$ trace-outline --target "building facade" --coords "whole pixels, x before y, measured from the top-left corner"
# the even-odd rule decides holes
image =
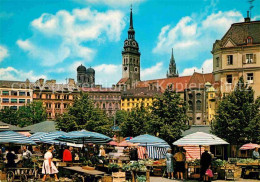
[[[33,87],[33,100],[37,101],[41,101],[46,109],[47,115],[47,119],[55,119],[57,115],[62,114],[67,111],[68,107],[72,105],[73,103],[74,98],[79,95],[80,92],[76,86],[75,82],[73,79],[69,79],[69,83],[67,84],[58,84],[57,85],[56,80],[47,80],[44,83],[44,79],[40,79],[38,80],[37,80]]]
[[[153,101],[157,95],[161,95],[161,93],[159,90],[155,89],[151,89],[148,87],[138,87],[134,89],[130,89],[122,92],[121,106],[121,110],[130,111],[134,108],[136,107],[140,107],[143,104],[144,107],[148,107],[151,106]]]
[[[258,79],[260,76],[260,21],[251,21],[249,17],[247,17],[244,22],[236,23],[232,24],[230,28],[226,33],[221,40],[217,40],[213,45],[212,53],[213,55],[213,72],[216,82],[218,82],[220,86],[219,90],[221,97],[229,93],[234,90],[237,83],[240,77],[243,76],[245,82],[250,85],[254,89],[255,93],[255,98],[260,96],[260,80]]]
[[[82,88],[82,91],[88,93],[90,98],[93,102],[95,106],[106,112],[108,116],[112,117],[116,112],[116,111],[120,110],[121,106],[121,91],[115,88],[108,88],[96,87],[94,88]]]
[[[29,80],[24,81],[26,82],[16,81],[7,81],[1,80],[0,83],[0,110],[6,108],[4,107],[9,107],[12,109],[17,110],[20,108],[19,107],[23,106],[32,102],[33,98],[33,91],[30,87],[30,83]]]
[[[129,89],[135,87],[138,81],[140,81],[140,57],[141,53],[139,51],[139,47],[138,43],[135,39],[135,31],[133,27],[132,7],[130,13],[130,24],[128,32],[128,37],[124,42],[124,44],[122,54],[122,76],[121,80],[117,83],[117,87]]]

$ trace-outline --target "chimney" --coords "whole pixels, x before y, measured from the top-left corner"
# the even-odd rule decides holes
[[[247,11],[247,17],[245,18],[244,19],[245,22],[250,22],[249,11]]]
[[[42,78],[40,78],[39,81],[40,86],[43,86],[44,82],[44,79]]]
[[[75,84],[75,80],[71,78],[69,78],[68,85],[74,86]]]

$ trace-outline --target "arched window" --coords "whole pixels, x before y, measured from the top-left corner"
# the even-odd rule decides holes
[[[189,94],[188,95],[189,99],[192,99],[193,98],[193,94],[191,93]]]
[[[201,94],[199,93],[197,93],[196,96],[197,99],[201,99]]]
[[[196,110],[201,110],[201,102],[202,101],[198,100],[196,102]]]
[[[188,101],[189,106],[189,110],[193,110],[193,105],[192,101]]]
[[[252,44],[253,42],[253,41],[252,37],[247,37],[246,43],[248,44]]]

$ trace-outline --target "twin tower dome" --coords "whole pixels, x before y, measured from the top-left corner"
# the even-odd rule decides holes
[[[86,67],[81,64],[82,65],[78,66],[77,71],[77,82],[80,86],[89,87],[94,87],[95,85],[95,71],[94,69],[90,67],[91,68],[86,69]]]

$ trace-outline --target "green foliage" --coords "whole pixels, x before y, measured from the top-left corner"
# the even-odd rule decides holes
[[[143,102],[140,107],[133,108],[130,112],[123,111],[117,112],[117,116],[120,116],[121,120],[120,122],[120,126],[122,134],[124,137],[129,136],[136,136],[147,133],[146,132],[146,127],[147,122],[150,118],[150,112],[144,107]]]
[[[219,159],[212,161],[212,166],[215,167],[222,167],[226,165],[227,163],[227,161]]]
[[[140,182],[146,182],[146,176],[142,175],[141,176],[137,176],[137,181]]]
[[[144,161],[140,160],[141,161],[136,161],[130,162],[126,164],[123,165],[122,170],[125,171],[135,171],[140,172],[138,171],[142,172],[146,172],[147,170],[147,168]]]
[[[19,125],[17,126],[23,127],[37,123],[41,122],[45,120],[47,116],[45,108],[43,106],[42,102],[36,101],[33,102],[24,106],[19,107],[19,109],[18,110],[14,110],[10,108],[5,108],[0,111],[0,120],[3,122],[14,125]]]
[[[79,97],[75,98],[73,105],[69,107],[68,112],[61,115],[56,118],[57,128],[67,132],[76,130],[80,130],[84,129],[89,131],[93,131],[107,135],[111,135],[111,129],[113,122],[109,119],[105,113],[105,112],[98,108],[95,108],[93,103],[91,99],[89,98],[88,94],[84,93],[81,92]]]
[[[117,169],[121,168],[120,167],[117,163],[109,163],[108,165],[108,169],[112,170]]]
[[[182,131],[188,129],[187,120],[188,122],[188,116],[186,115],[187,107],[185,102],[184,101],[176,91],[169,90],[167,89],[162,96],[156,98],[151,108],[151,119],[147,122],[148,128],[148,133],[150,133],[163,139],[171,145],[173,142],[181,137]]]
[[[259,143],[260,141],[260,137],[257,133],[259,132],[260,120],[260,115],[259,111],[260,103],[260,97],[254,102],[254,92],[251,87],[248,87],[244,82],[243,77],[240,77],[237,86],[236,84],[236,89],[227,96],[222,99],[218,106],[216,114],[215,119],[212,123],[211,129],[213,133],[229,142],[231,144],[237,145],[246,143],[250,142],[254,142]]]

